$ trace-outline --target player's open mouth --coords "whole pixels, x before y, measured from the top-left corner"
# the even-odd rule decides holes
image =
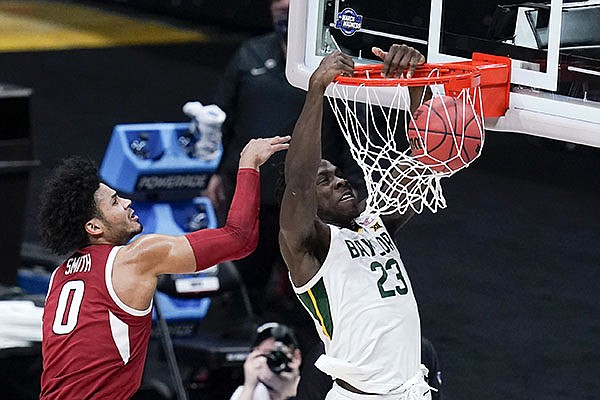
[[[339,201],[341,202],[349,200],[354,199],[354,195],[350,192],[346,192],[348,193],[345,193],[341,196]]]
[[[138,221],[139,218],[138,217],[134,212],[132,212],[130,218],[131,219],[134,221]]]

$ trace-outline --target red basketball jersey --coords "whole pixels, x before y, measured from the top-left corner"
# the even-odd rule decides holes
[[[93,245],[81,249],[75,253],[53,272],[44,310],[43,321],[43,371],[41,381],[41,399],[108,399],[113,400],[128,399],[139,389],[145,361],[152,320],[151,306],[145,310],[137,310],[127,306],[118,298],[113,288],[111,279],[114,259],[121,246],[103,245]]]

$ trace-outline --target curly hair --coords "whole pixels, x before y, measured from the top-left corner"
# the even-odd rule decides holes
[[[61,165],[57,167],[46,181],[40,199],[40,210],[38,218],[38,225],[43,244],[56,254],[62,255],[89,244],[89,239],[85,229],[85,222],[98,215],[97,207],[94,196],[101,182],[96,164],[91,160],[78,157],[72,157],[63,160]]]

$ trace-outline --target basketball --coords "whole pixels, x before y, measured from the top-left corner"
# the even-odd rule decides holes
[[[413,117],[408,126],[407,135],[413,156],[437,172],[449,172],[458,170],[470,164],[480,153],[484,137],[483,129],[479,118],[473,111],[472,107],[468,104],[464,108],[462,100],[448,96],[437,96],[423,104],[415,111]]]

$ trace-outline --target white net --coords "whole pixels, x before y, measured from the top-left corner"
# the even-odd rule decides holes
[[[477,116],[469,90],[464,89],[456,98],[444,96],[440,88],[434,85],[430,86],[432,98],[422,105],[414,114],[410,112],[409,92],[406,87],[398,85],[384,88],[379,87],[346,85],[335,83],[329,87],[328,99],[340,127],[348,143],[353,157],[363,172],[368,196],[366,200],[365,213],[387,214],[398,213],[404,214],[409,208],[419,214],[426,208],[435,213],[446,206],[440,179],[453,175],[457,171],[468,166],[480,154],[483,143],[483,132],[482,119]]]

